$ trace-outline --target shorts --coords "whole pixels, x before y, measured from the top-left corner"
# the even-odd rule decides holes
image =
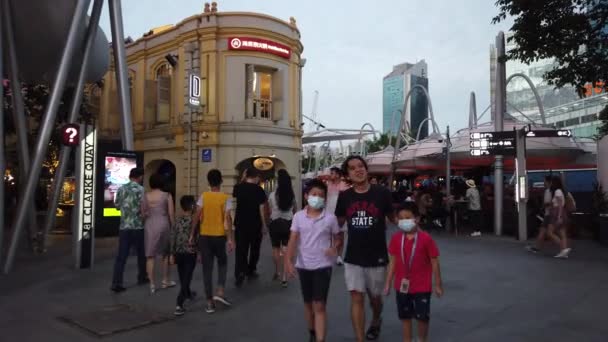
[[[274,220],[270,222],[269,227],[269,231],[271,242],[272,248],[279,248],[282,246],[287,246],[290,236],[291,220],[288,220],[279,218]]]
[[[332,267],[327,267],[313,270],[298,269],[298,271],[303,299],[305,303],[320,302],[326,303],[328,295],[332,272]]]
[[[397,291],[396,298],[399,320],[408,320],[415,319],[419,321],[428,322],[430,319],[430,311],[431,293],[422,293],[404,294]]]
[[[352,264],[345,263],[345,280],[348,291],[354,291],[362,293],[369,292],[370,295],[375,297],[383,295],[386,273],[386,266],[370,267],[364,267]]]

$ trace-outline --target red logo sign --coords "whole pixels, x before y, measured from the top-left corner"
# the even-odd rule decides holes
[[[80,140],[80,126],[77,124],[67,124],[62,127],[62,143],[67,146],[76,146],[79,144]]]
[[[272,54],[288,59],[290,58],[291,53],[291,49],[284,45],[266,40],[262,39],[255,38],[241,37],[233,37],[228,39],[228,50],[238,50],[255,51]]]

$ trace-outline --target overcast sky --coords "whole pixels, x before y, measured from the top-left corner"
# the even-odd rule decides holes
[[[436,119],[443,132],[448,123],[453,130],[467,125],[470,92],[475,91],[479,113],[489,105],[489,48],[499,30],[508,30],[507,24],[491,25],[491,18],[498,12],[492,0],[385,0],[373,1],[343,0],[322,1],[262,0],[218,1],[218,11],[248,11],[264,13],[287,21],[291,15],[296,18],[304,48],[303,57],[307,59],[303,77],[304,113],[310,114],[315,90],[319,91],[318,119],[329,128],[358,128],[368,121],[378,130],[382,130],[382,78],[392,70],[393,65],[425,59],[428,65],[429,89]],[[202,12],[205,1],[197,0],[122,0],[125,34],[135,39],[152,28],[167,24],[174,24],[191,15]],[[101,24],[108,37],[110,33],[106,7]]]

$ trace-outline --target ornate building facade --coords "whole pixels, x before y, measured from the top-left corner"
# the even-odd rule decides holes
[[[264,172],[266,189],[271,190],[274,183],[273,179],[278,169],[284,168],[293,176],[294,189],[300,199],[300,159],[302,130],[301,101],[302,46],[299,31],[293,18],[288,22],[264,14],[237,12],[218,12],[216,3],[206,5],[203,13],[189,17],[177,24],[153,29],[142,37],[127,45],[127,60],[129,68],[131,102],[136,150],[143,152],[147,177],[154,172],[165,173],[174,179],[171,190],[177,199],[186,194],[196,195],[207,188],[206,173],[213,168],[219,169],[224,175],[223,191],[230,192],[246,167],[256,167]],[[105,76],[100,97],[99,132],[102,138],[118,137],[120,127],[116,80],[112,69]],[[200,77],[200,97],[191,99],[191,74]]]

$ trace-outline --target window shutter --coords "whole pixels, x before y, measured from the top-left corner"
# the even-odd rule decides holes
[[[254,74],[255,70],[253,65],[246,65],[246,103],[245,110],[246,108],[245,118],[252,118],[254,113],[253,112],[254,87]]]
[[[157,102],[157,81],[153,80],[145,80],[144,98],[144,118],[146,123],[148,124],[156,122]]]
[[[169,123],[170,115],[171,93],[171,80],[170,76],[162,76],[158,77],[157,84],[158,93],[157,94],[157,116],[156,121],[159,123]]]
[[[285,69],[279,69],[272,74],[272,120],[276,122],[282,120],[284,115],[285,107],[285,103],[284,99],[286,94],[284,94],[284,89]]]

